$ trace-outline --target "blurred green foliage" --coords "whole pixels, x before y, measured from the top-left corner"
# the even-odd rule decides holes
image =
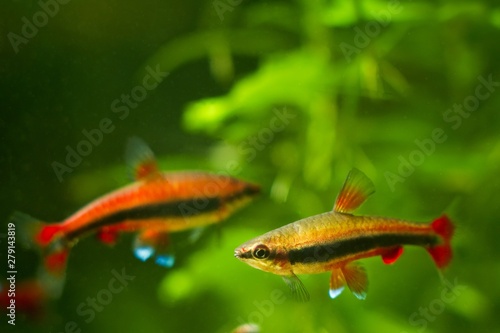
[[[52,305],[52,317],[35,328],[41,331],[61,331],[66,321],[75,320],[84,331],[203,332],[228,332],[242,321],[261,321],[262,332],[491,332],[500,330],[495,314],[500,308],[498,247],[499,224],[500,122],[498,85],[484,86],[484,80],[500,81],[499,52],[500,7],[495,1],[331,1],[321,0],[273,1],[193,1],[160,3],[152,0],[140,6],[131,2],[70,4],[16,56],[6,56],[2,84],[9,96],[5,100],[7,113],[0,115],[4,141],[2,172],[8,175],[2,210],[6,215],[14,206],[46,220],[59,220],[95,197],[127,182],[120,158],[126,136],[142,135],[159,155],[163,169],[203,169],[226,172],[262,184],[263,197],[222,225],[220,241],[210,230],[195,244],[188,243],[186,234],[173,235],[179,264],[168,272],[149,263],[139,263],[131,256],[129,236],[111,251],[90,240],[77,244],[70,258],[67,287],[62,299]],[[303,278],[313,300],[301,305],[289,300],[286,287],[279,277],[250,268],[232,257],[234,248],[244,241],[298,219],[329,210],[348,171],[354,166],[364,171],[376,183],[377,191],[358,212],[362,214],[389,216],[427,222],[446,211],[458,226],[453,243],[455,258],[443,277],[464,287],[457,297],[440,309],[443,286],[432,262],[423,249],[408,248],[395,265],[386,267],[378,258],[364,260],[371,284],[366,302],[360,302],[347,292],[333,301],[327,297],[329,273]],[[60,184],[54,175],[50,163],[64,158],[64,146],[78,143],[82,129],[96,127],[102,117],[112,117],[117,129]],[[74,312],[80,303],[107,284],[110,267],[125,267],[138,278],[88,325]],[[123,122],[110,111],[110,103],[143,79],[148,65],[170,74]],[[38,8],[11,4],[9,8],[18,18]],[[276,289],[287,298],[283,303],[269,303]],[[9,19],[5,35],[8,29],[19,30],[19,22]],[[474,99],[479,85],[487,97]],[[78,16],[97,19],[92,26]],[[441,133],[439,143],[433,137],[436,129]],[[431,306],[429,318],[420,311]],[[10,46],[4,40],[2,55]],[[21,323],[17,329],[34,329]],[[27,264],[35,260],[27,255]]]

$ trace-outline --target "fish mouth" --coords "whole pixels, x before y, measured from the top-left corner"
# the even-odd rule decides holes
[[[251,251],[245,251],[245,249],[240,248],[236,248],[234,252],[234,257],[235,257],[241,260],[247,259],[251,258]]]
[[[234,257],[239,258],[241,258],[242,255],[245,251],[240,247],[239,247],[235,249],[234,252]]]

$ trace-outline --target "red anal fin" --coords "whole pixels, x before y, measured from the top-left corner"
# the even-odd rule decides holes
[[[342,272],[346,283],[349,288],[354,295],[359,299],[364,300],[366,297],[366,293],[368,285],[368,280],[366,272],[363,266],[356,263],[350,263],[342,268]]]
[[[102,228],[97,234],[98,239],[105,244],[110,245],[115,245],[117,241],[118,237],[118,231],[110,229]]]
[[[349,173],[343,186],[337,198],[333,209],[335,212],[346,213],[350,213],[362,204],[367,198],[370,195],[375,192],[375,187],[371,181],[364,173],[354,167]]]
[[[396,247],[389,249],[381,254],[382,259],[385,264],[392,264],[400,257],[403,252],[403,247],[399,246],[397,247]]]
[[[126,160],[129,167],[134,180],[140,180],[160,175],[158,168],[156,159],[153,152],[149,147],[143,140],[136,137],[131,137],[128,142],[126,149]]]

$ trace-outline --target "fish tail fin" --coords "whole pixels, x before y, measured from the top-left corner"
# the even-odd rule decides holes
[[[451,239],[453,235],[454,230],[454,226],[450,219],[446,215],[442,215],[431,223],[431,227],[434,232],[442,238],[442,243],[438,245],[430,247],[427,250],[433,259],[437,267],[441,269],[448,265],[452,258],[452,250],[450,244]]]
[[[61,234],[62,228],[60,224],[48,224],[21,212],[14,212],[10,220],[19,229],[20,241],[25,247],[37,249],[42,258],[42,263],[40,266],[38,274],[41,282],[53,297],[59,296],[62,291],[62,287],[64,283],[67,258],[70,250]]]
[[[19,231],[19,240],[22,245],[26,248],[40,250],[41,246],[37,245],[37,240],[38,236],[46,223],[34,218],[27,214],[17,211],[15,211],[11,216],[9,222],[14,224]]]

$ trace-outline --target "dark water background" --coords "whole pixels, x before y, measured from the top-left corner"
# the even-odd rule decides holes
[[[200,169],[226,173],[261,184],[264,193],[252,204],[223,223],[220,240],[217,231],[210,229],[193,245],[185,232],[173,236],[178,263],[170,270],[136,260],[130,251],[132,236],[126,234],[114,248],[106,247],[91,237],[82,240],[71,252],[65,289],[61,298],[47,304],[41,320],[33,322],[18,312],[14,328],[3,318],[0,325],[13,332],[228,332],[243,322],[257,322],[264,332],[497,332],[500,303],[498,248],[500,168],[500,73],[499,68],[500,6],[494,1],[289,1],[69,1],[65,3],[4,0],[0,16],[0,133],[1,217],[6,221],[0,233],[6,234],[8,216],[17,209],[47,221],[60,221],[93,199],[128,182],[123,153],[127,138],[138,135],[150,144],[165,170]],[[455,256],[442,284],[430,257],[420,248],[408,248],[395,265],[385,266],[379,258],[363,260],[371,283],[366,301],[358,301],[347,291],[335,300],[328,299],[328,273],[303,278],[312,300],[304,305],[293,302],[280,278],[249,267],[233,258],[233,249],[246,240],[300,218],[330,210],[347,172],[355,165],[374,181],[377,191],[358,212],[362,214],[388,216],[428,222],[446,211],[458,227],[452,244]],[[38,259],[35,253],[16,248],[17,282],[35,275]],[[117,271],[133,277],[108,301],[103,297]],[[98,127],[103,136],[90,145],[81,142]],[[67,162],[68,150],[80,148],[87,156]],[[87,299],[100,296],[105,302],[92,311]],[[7,245],[2,237],[1,261],[6,262]]]

